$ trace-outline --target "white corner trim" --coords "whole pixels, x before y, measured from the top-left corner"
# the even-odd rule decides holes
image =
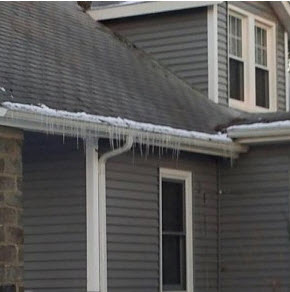
[[[105,20],[134,16],[171,11],[186,9],[201,7],[216,4],[223,1],[150,1],[146,2],[140,1],[133,4],[128,3],[127,5],[119,5],[111,6],[89,10],[88,13],[93,19],[98,21]]]
[[[290,72],[288,72],[288,34],[285,30],[284,35],[284,45],[285,49],[284,53],[285,57],[285,83],[286,107],[286,111],[288,111],[290,110],[289,105],[290,101],[289,90],[290,83],[289,85],[289,76]]]
[[[194,275],[193,272],[194,268],[193,255],[193,226],[192,203],[192,195],[193,197],[192,188],[192,172],[180,170],[164,168],[160,168],[159,177],[159,206],[162,206],[162,179],[164,178],[185,181],[185,200],[186,234],[186,292],[194,292],[194,288],[193,279]],[[159,207],[159,239],[160,247],[159,245],[160,255],[159,259],[160,271],[159,275],[160,283],[160,292],[163,292],[162,281],[162,209],[163,208]]]
[[[208,7],[207,17],[208,35],[208,95],[209,99],[217,103],[218,103],[218,21],[218,17],[217,4],[212,5]]]
[[[100,279],[99,242],[99,219],[98,186],[98,161],[97,142],[91,140],[86,142],[86,198],[87,220],[87,291],[91,292],[95,292],[99,291],[100,283]]]

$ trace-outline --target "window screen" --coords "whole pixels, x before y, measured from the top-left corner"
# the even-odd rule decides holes
[[[178,291],[186,289],[186,266],[185,243],[186,236],[185,227],[185,204],[184,181],[177,181],[163,180],[162,183],[162,265],[163,269],[162,273],[163,277],[163,290],[171,290]]]
[[[255,26],[255,59],[256,67],[255,71],[256,95],[256,105],[266,108],[269,108],[269,73],[267,65],[267,30],[258,26]]]
[[[230,98],[242,101],[244,101],[244,65],[242,47],[242,19],[238,17],[230,15],[229,18],[229,51],[230,55],[229,64],[230,86]]]

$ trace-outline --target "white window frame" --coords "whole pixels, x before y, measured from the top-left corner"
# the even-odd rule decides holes
[[[244,105],[249,103],[246,88],[248,88],[247,69],[249,67],[248,56],[248,48],[247,44],[248,40],[248,33],[247,29],[248,25],[248,19],[244,15],[230,9],[229,16],[231,15],[240,19],[241,19],[242,23],[242,58],[240,58],[236,56],[234,56],[229,53],[229,59],[231,58],[243,62],[244,82],[244,101],[242,101],[230,98],[230,84],[229,87],[229,100],[230,106],[238,108],[245,110]],[[230,82],[230,79],[228,79],[228,82]],[[229,43],[229,38],[228,40],[228,45]],[[229,73],[229,69],[228,67],[228,71]]]
[[[229,5],[229,11],[228,15],[232,14],[234,16],[238,15],[243,19],[242,30],[242,36],[244,62],[244,101],[240,101],[229,98],[229,106],[235,108],[245,111],[252,112],[262,112],[277,111],[277,87],[276,74],[277,76],[276,67],[276,23],[267,19],[260,17],[233,5]],[[255,71],[256,66],[255,57],[255,28],[256,24],[266,29],[267,33],[267,59],[268,61],[267,68],[269,72],[269,109],[257,106],[256,105],[255,78],[256,80]],[[228,43],[229,45],[229,38]],[[228,82],[229,84],[229,77]]]
[[[192,172],[165,168],[160,168],[159,183],[159,233],[160,263],[160,292],[163,292],[163,285],[162,281],[163,277],[162,272],[163,271],[162,266],[162,179],[171,179],[175,180],[184,181],[185,185],[185,201],[186,241],[186,289],[184,292],[194,292],[193,281],[193,265],[194,267],[193,258],[193,235],[192,212]],[[175,292],[174,290],[169,292]]]

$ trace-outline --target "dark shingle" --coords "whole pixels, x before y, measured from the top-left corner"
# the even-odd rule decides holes
[[[235,116],[234,112],[210,102],[207,98],[155,64],[136,50],[129,48],[100,25],[97,24],[77,6],[76,2],[0,2],[0,86],[12,91],[14,98],[2,97],[1,100],[29,104],[44,104],[51,108],[77,112],[83,111],[91,114],[126,118],[137,121],[169,126],[177,128],[207,132],[213,132],[216,125],[228,123]]]

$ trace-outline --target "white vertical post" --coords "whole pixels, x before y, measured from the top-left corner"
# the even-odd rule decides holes
[[[255,78],[255,49],[248,49],[247,51],[248,63],[248,74],[246,78],[247,78],[247,89],[245,92],[245,100],[247,108],[251,108],[252,109],[256,107],[256,99]],[[255,45],[255,19],[253,15],[249,15],[248,18],[248,32],[247,30],[248,37],[247,42],[248,40],[248,45],[251,44]]]
[[[207,19],[208,33],[208,98],[217,103],[218,103],[218,8],[217,3],[213,5],[208,7]]]
[[[97,149],[98,145],[96,141],[91,140],[86,142],[86,195],[87,217],[87,291],[91,292],[95,292],[99,291],[99,281],[100,277],[99,272],[99,219],[98,176],[98,154]]]
[[[286,97],[286,111],[288,111],[290,110],[289,105],[290,101],[289,90],[289,85],[290,87],[289,80],[288,63],[288,34],[285,30],[284,35],[284,39],[285,53],[285,83],[286,89],[285,87]]]

